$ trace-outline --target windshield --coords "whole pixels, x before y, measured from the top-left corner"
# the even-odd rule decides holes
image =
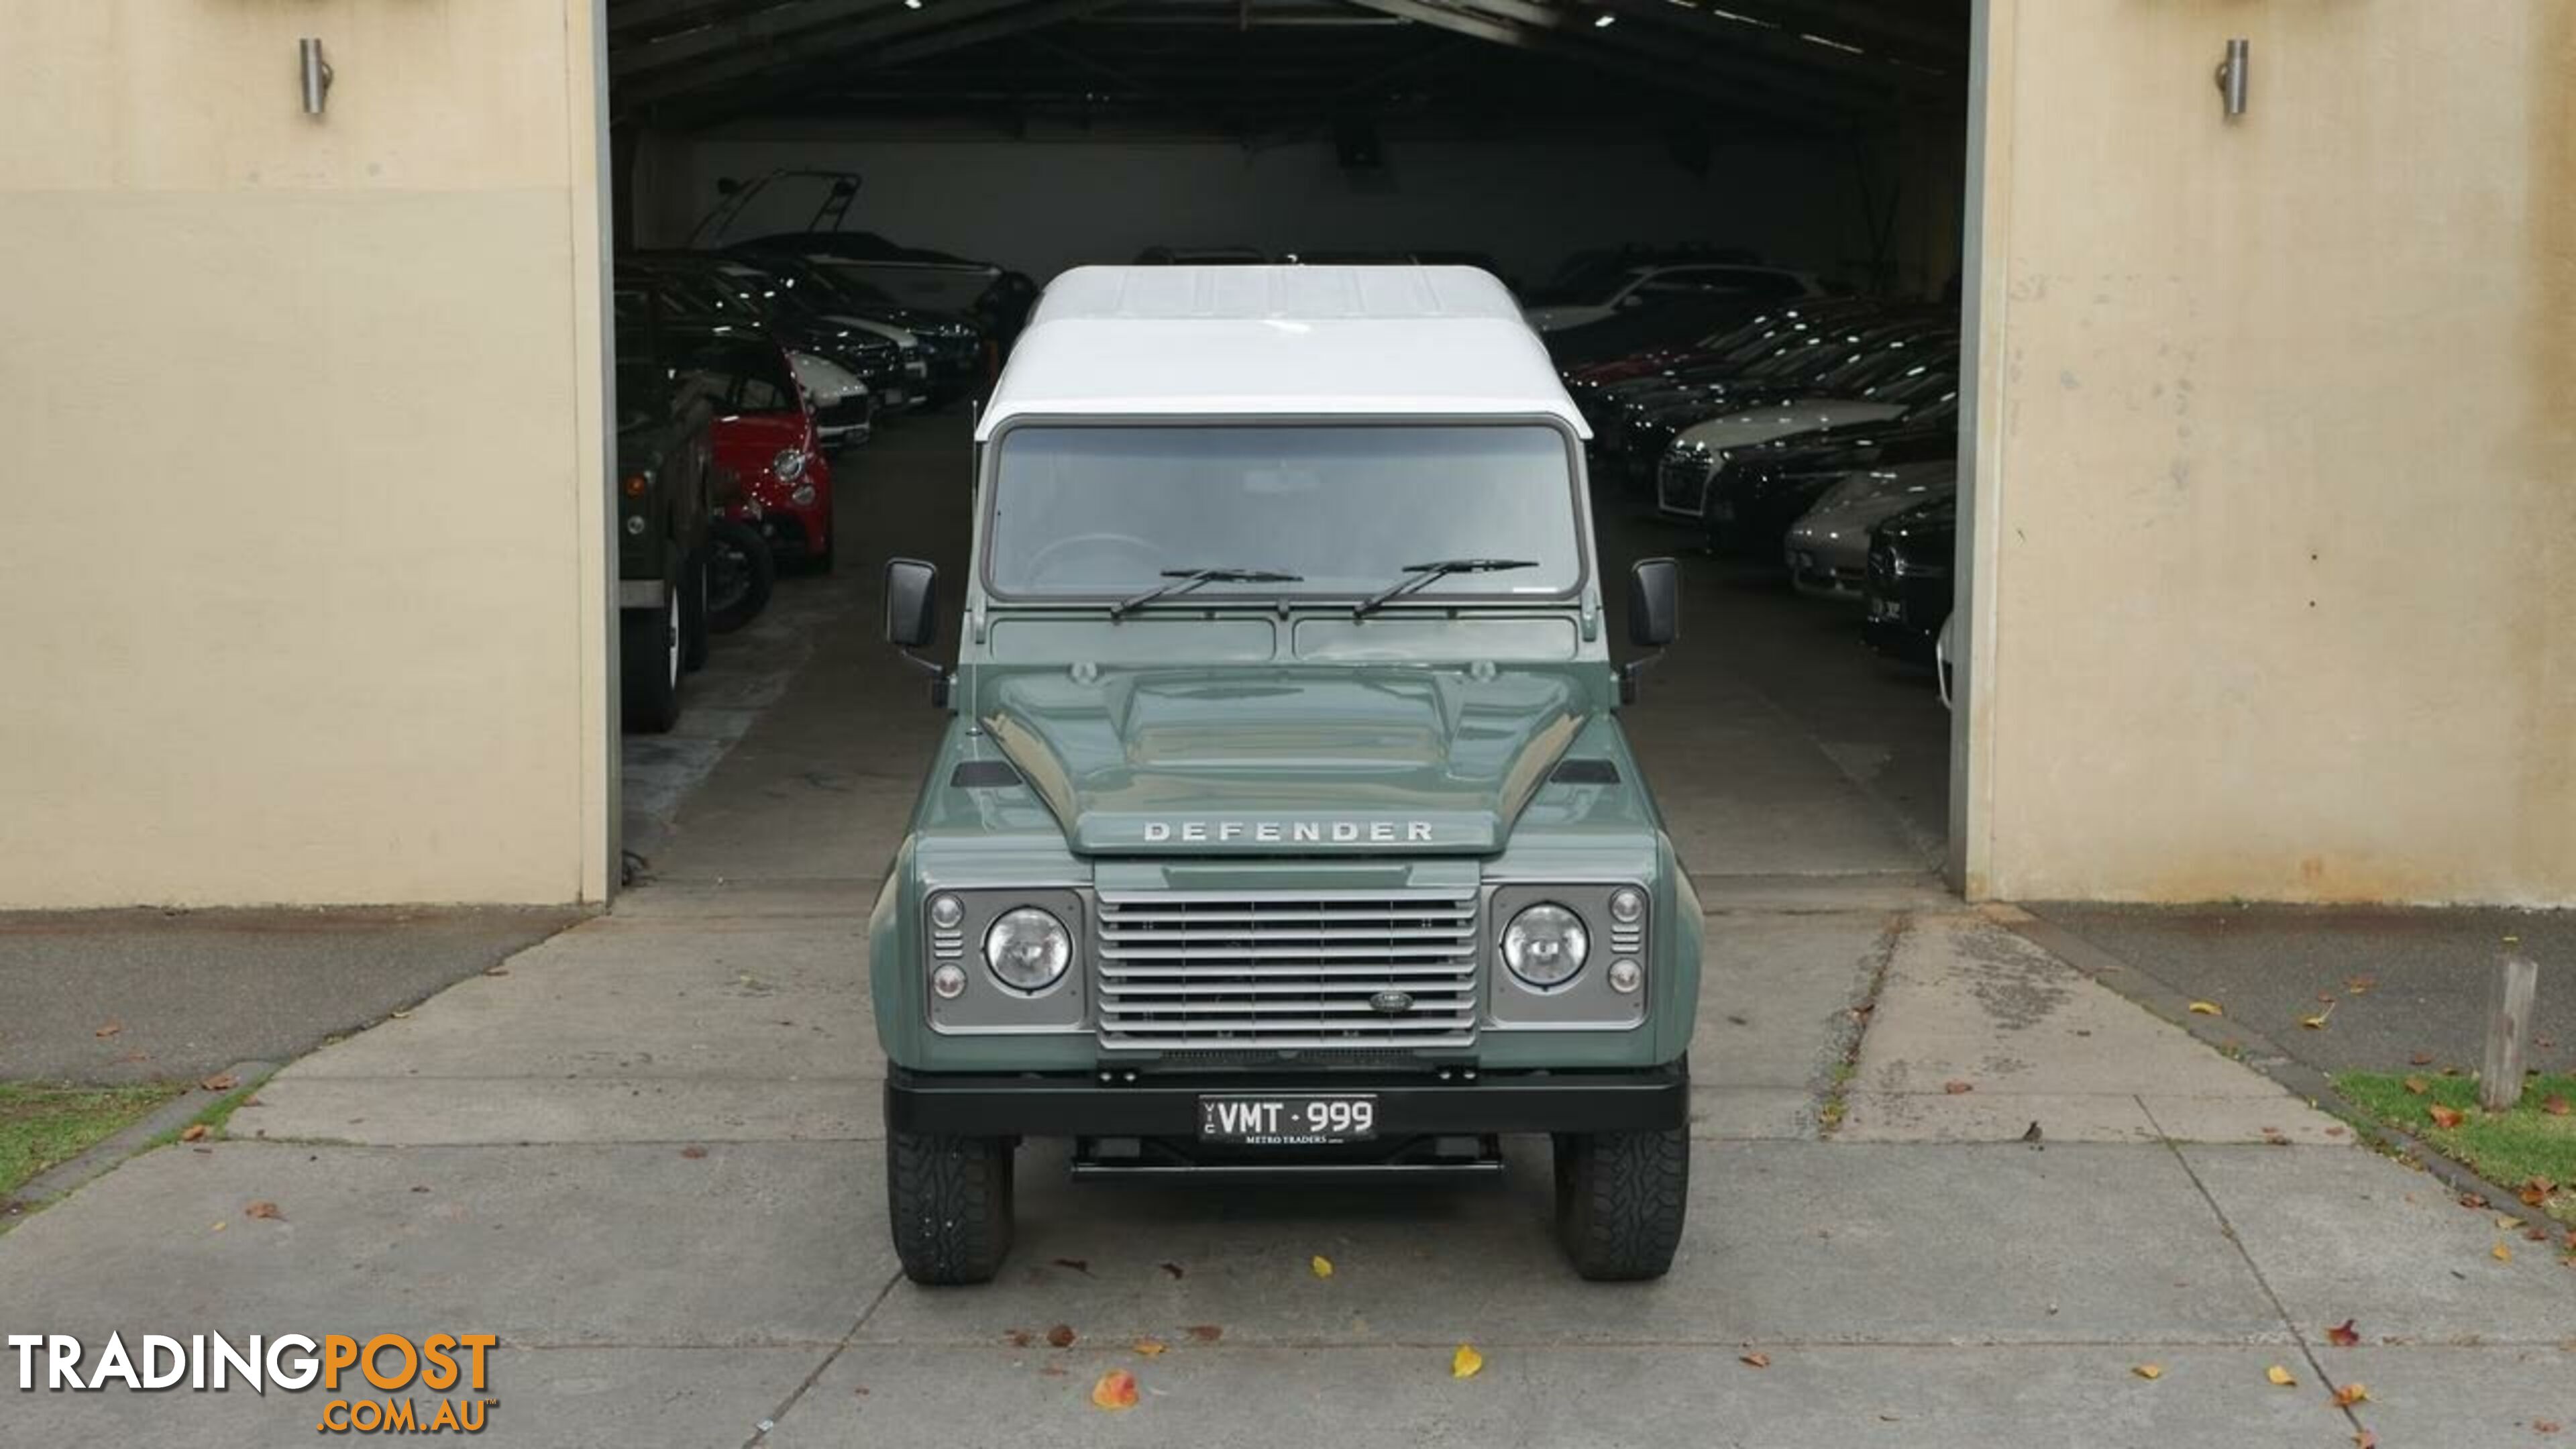
[[[1193,596],[1370,595],[1402,578],[1408,566],[1452,557],[1487,556],[1534,560],[1536,566],[1500,574],[1450,576],[1426,586],[1419,596],[1562,595],[1583,579],[1577,508],[1565,437],[1546,425],[1028,426],[1009,430],[1000,445],[988,536],[988,581],[997,593],[1016,596],[1123,596],[1161,584],[1166,570],[1253,569],[1301,575],[1299,582],[1209,582]]]

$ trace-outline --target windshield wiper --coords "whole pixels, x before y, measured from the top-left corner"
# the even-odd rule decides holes
[[[1107,615],[1113,622],[1156,601],[1189,593],[1208,583],[1278,583],[1302,581],[1303,575],[1272,570],[1229,567],[1210,567],[1193,569],[1163,570],[1160,576],[1170,581],[1111,605]]]
[[[1414,593],[1445,577],[1457,574],[1486,573],[1537,567],[1537,560],[1490,558],[1457,558],[1404,565],[1403,571],[1406,577],[1355,605],[1352,617],[1357,620],[1395,600]]]

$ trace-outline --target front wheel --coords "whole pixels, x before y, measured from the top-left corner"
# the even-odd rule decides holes
[[[1690,1146],[1686,1127],[1661,1131],[1558,1134],[1553,1140],[1557,1232],[1563,1248],[1580,1277],[1595,1281],[1633,1281],[1660,1278],[1669,1270],[1681,1239],[1686,1213]]]
[[[1009,1251],[1013,1235],[1014,1139],[889,1132],[885,1146],[891,1233],[903,1271],[913,1282],[933,1286],[980,1284],[993,1280]]]

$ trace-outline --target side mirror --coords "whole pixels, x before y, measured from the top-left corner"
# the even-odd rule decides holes
[[[1633,567],[1629,588],[1627,622],[1631,642],[1642,648],[1660,649],[1676,641],[1679,631],[1679,566],[1672,557],[1640,559]]]
[[[931,701],[934,707],[947,708],[950,702],[950,676],[941,666],[911,652],[936,640],[936,566],[921,560],[898,558],[889,560],[886,573],[885,608],[885,631],[888,642],[896,646],[905,660],[931,677]]]
[[[1661,657],[1660,650],[1674,641],[1679,633],[1679,566],[1673,558],[1665,557],[1637,560],[1631,574],[1627,612],[1628,632],[1633,645],[1657,651],[1618,666],[1619,698],[1621,705],[1635,703],[1641,673]]]
[[[929,646],[936,638],[936,567],[925,561],[895,557],[887,563],[884,603],[886,641],[900,649],[909,650]]]

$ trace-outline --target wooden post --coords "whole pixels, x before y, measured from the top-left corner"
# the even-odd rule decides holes
[[[2530,1030],[2535,1003],[2538,973],[2536,961],[2511,950],[2499,960],[2486,1027],[2480,1090],[2481,1107],[2490,1112],[2509,1111],[2520,1099],[2524,1085],[2524,1046]]]

